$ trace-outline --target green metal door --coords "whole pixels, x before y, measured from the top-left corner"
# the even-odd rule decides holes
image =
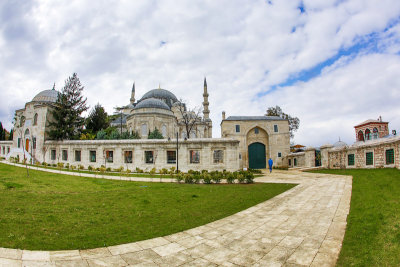
[[[266,162],[265,145],[261,143],[254,143],[250,145],[249,145],[248,149],[249,161],[249,168],[254,169],[262,169],[266,168]]]

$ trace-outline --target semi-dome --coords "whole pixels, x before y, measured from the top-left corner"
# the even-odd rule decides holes
[[[135,107],[134,109],[149,108],[156,108],[170,110],[169,106],[161,100],[159,99],[153,98],[149,98],[147,99],[141,100]]]
[[[44,90],[37,94],[32,100],[34,102],[50,102],[55,103],[57,100],[59,92],[55,90]]]
[[[164,89],[154,89],[149,91],[143,95],[139,102],[141,102],[146,99],[153,98],[162,100],[163,102],[167,104],[169,108],[176,102],[178,101],[175,95],[169,91]]]

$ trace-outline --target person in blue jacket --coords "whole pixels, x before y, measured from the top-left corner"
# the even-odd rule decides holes
[[[270,158],[269,158],[268,162],[270,173],[272,172],[273,162],[274,161]]]

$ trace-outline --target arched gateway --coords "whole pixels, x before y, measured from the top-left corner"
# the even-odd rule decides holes
[[[257,142],[249,145],[248,148],[249,164],[249,168],[254,169],[262,169],[266,168],[266,160],[265,145],[261,143]]]

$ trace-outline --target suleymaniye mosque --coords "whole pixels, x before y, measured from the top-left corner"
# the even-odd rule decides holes
[[[117,140],[64,140],[60,141],[50,140],[48,133],[50,129],[49,123],[52,119],[52,111],[56,106],[58,91],[54,89],[41,91],[21,109],[16,110],[15,132],[13,141],[2,142],[1,155],[8,159],[12,157],[21,159],[26,158],[29,162],[53,164],[62,163],[77,166],[97,168],[101,166],[116,168],[122,167],[133,170],[139,168],[148,171],[154,168],[158,169],[175,167],[182,171],[195,170],[223,170],[234,171],[245,168],[266,168],[266,162],[268,158],[272,158],[276,166],[287,166],[286,157],[290,152],[290,138],[288,120],[273,116],[244,116],[240,114],[226,117],[225,112],[222,113],[221,132],[221,138],[212,138],[212,131],[213,124],[210,118],[209,99],[209,92],[206,79],[204,79],[202,109],[202,114],[197,114],[189,109],[169,90],[159,88],[151,90],[145,93],[136,102],[136,94],[135,83],[127,93],[130,97],[129,103],[119,108],[120,116],[110,124],[123,131],[137,132],[141,138],[137,139]],[[185,116],[196,118],[188,137],[183,120]],[[147,139],[148,133],[156,128],[163,134],[163,139]]]

